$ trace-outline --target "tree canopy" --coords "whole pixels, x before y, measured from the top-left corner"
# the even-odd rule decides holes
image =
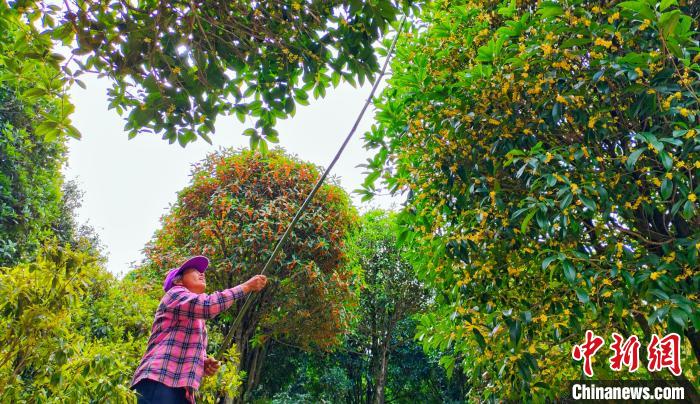
[[[14,46],[12,58],[27,58],[28,63],[47,62],[61,67],[61,76],[49,82],[38,82],[33,93],[65,91],[65,85],[84,85],[79,78],[84,73],[97,73],[111,78],[114,84],[109,93],[111,106],[119,112],[128,114],[126,126],[130,137],[146,132],[160,134],[171,143],[177,142],[184,146],[200,137],[209,142],[217,116],[234,114],[244,123],[249,116],[254,120],[244,134],[250,137],[252,147],[266,147],[265,141],[277,143],[276,121],[294,115],[296,104],[307,105],[309,93],[316,97],[324,96],[327,88],[343,80],[353,84],[370,79],[379,68],[374,46],[390,28],[398,14],[409,9],[408,1],[381,0],[370,2],[354,0],[314,1],[280,0],[261,3],[245,1],[170,2],[113,0],[106,3],[92,0],[77,0],[49,6],[39,1],[23,0],[1,4],[3,15],[21,16],[23,37],[30,41],[54,42],[72,48],[72,55],[67,59],[60,54],[36,51],[26,46]],[[57,129],[79,136],[67,123],[48,120]],[[9,77],[20,81],[25,72],[13,62]],[[41,31],[25,22],[41,25]]]
[[[423,245],[415,264],[422,278],[439,291],[436,310],[422,320],[419,335],[427,349],[453,347],[472,383],[474,397],[528,398],[558,396],[563,381],[581,377],[581,367],[570,360],[571,344],[581,342],[586,328],[609,337],[613,331],[629,336],[635,332],[645,344],[654,333],[676,332],[684,336],[683,363],[690,379],[698,380],[700,314],[698,310],[700,229],[697,205],[700,165],[698,7],[674,1],[627,1],[613,4],[576,0],[563,2],[491,1],[439,1],[426,8],[415,28],[400,41],[389,85],[380,99],[376,125],[365,137],[368,146],[377,149],[364,190],[371,195],[381,175],[392,192],[408,192],[402,239]],[[596,376],[622,377],[600,360],[595,368]]]

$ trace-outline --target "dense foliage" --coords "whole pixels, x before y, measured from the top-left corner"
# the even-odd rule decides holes
[[[222,114],[236,114],[242,123],[251,116],[255,125],[243,133],[251,138],[251,146],[267,147],[265,141],[277,142],[276,121],[294,114],[296,104],[307,105],[310,92],[316,97],[324,96],[327,88],[344,80],[354,84],[372,77],[379,67],[373,45],[390,26],[407,2],[384,0],[365,2],[355,0],[313,1],[279,0],[261,3],[245,1],[169,2],[113,0],[108,2],[81,0],[46,5],[43,1],[21,0],[0,4],[0,12],[20,15],[28,21],[41,23],[47,30],[26,29],[28,37],[56,41],[73,48],[71,59],[65,60],[59,55],[37,54],[18,47],[14,55],[61,64],[66,74],[65,81],[72,84],[85,72],[97,72],[113,78],[114,85],[110,91],[111,106],[121,113],[128,112],[126,128],[132,136],[144,132],[161,134],[171,143],[178,141],[182,146],[201,137],[208,142],[217,117]],[[47,88],[39,83],[36,91],[53,91],[55,87]],[[14,68],[13,73],[21,77],[22,71]]]
[[[61,215],[61,191],[62,179],[59,174],[66,150],[63,142],[58,140],[45,142],[33,133],[30,118],[11,90],[0,85],[0,222],[0,265],[7,265],[31,257],[38,247],[42,239],[52,234],[51,224]]]
[[[163,224],[146,250],[149,262],[142,272],[151,275],[156,282],[161,282],[166,271],[190,255],[207,255],[212,269],[207,272],[208,287],[212,290],[219,290],[240,284],[261,271],[275,244],[319,177],[317,167],[287,156],[279,150],[272,150],[264,156],[258,152],[224,150],[210,155],[193,169],[191,184],[179,192],[177,202],[162,220]],[[241,369],[246,371],[248,379],[243,391],[249,391],[257,384],[260,369],[265,359],[266,343],[271,336],[304,346],[328,347],[337,343],[340,333],[346,329],[348,320],[347,305],[351,303],[349,271],[344,264],[344,237],[356,218],[346,193],[336,185],[323,185],[282,248],[267,275],[272,278],[272,284],[255,297],[255,302],[233,331],[228,329],[243,303],[239,302],[225,314],[209,322],[210,326],[233,333],[241,355]],[[229,349],[213,344],[213,350]]]
[[[426,307],[428,300],[428,295],[421,284],[416,280],[413,269],[406,258],[406,248],[397,246],[395,218],[380,211],[371,211],[363,216],[360,228],[349,241],[348,254],[351,258],[349,264],[359,276],[359,283],[356,292],[360,300],[354,332],[350,338],[349,344],[358,352],[368,352],[365,367],[368,371],[365,379],[366,389],[360,389],[360,394],[352,400],[370,403],[383,403],[385,399],[389,362],[398,345],[406,343],[398,329],[399,324]]]
[[[30,400],[41,400],[47,402],[79,401],[89,397],[112,397],[115,402],[124,401],[130,394],[127,383],[132,375],[134,361],[145,347],[143,331],[139,340],[122,340],[122,334],[132,327],[139,327],[121,310],[139,308],[135,316],[140,317],[140,307],[144,302],[137,294],[120,292],[120,296],[107,307],[99,297],[109,278],[99,268],[94,258],[62,247],[50,246],[30,264],[22,264],[0,270],[0,297],[2,301],[0,320],[2,326],[0,356],[0,396],[3,402],[20,402]],[[100,320],[109,318],[111,328],[99,327]],[[90,307],[87,303],[96,303],[98,307]]]
[[[55,66],[17,60],[13,57],[15,49],[31,49],[38,52],[51,49],[47,43],[27,41],[21,29],[12,26],[11,22],[17,20],[0,12],[0,265],[7,265],[31,258],[43,239],[55,233],[52,226],[58,221],[66,218],[61,189],[63,182],[60,170],[65,158],[66,149],[63,137],[53,136],[46,137],[37,135],[35,131],[36,122],[45,119],[57,119],[61,108],[61,101],[53,97],[37,94],[31,97],[23,97],[24,93],[31,92],[33,84],[60,72]],[[24,81],[7,80],[8,72],[12,67],[22,68]],[[62,226],[61,238],[69,239],[70,226]]]
[[[697,384],[700,373],[700,315],[698,311],[700,226],[697,204],[700,167],[698,2],[654,1],[513,1],[438,1],[426,9],[415,29],[401,40],[389,85],[380,101],[376,127],[366,134],[366,143],[377,150],[365,191],[373,193],[374,183],[382,174],[391,192],[409,192],[401,238],[421,245],[414,264],[423,279],[438,291],[437,309],[422,320],[419,334],[427,349],[453,347],[473,385],[472,397],[520,399],[561,395],[561,381],[582,377],[580,364],[571,360],[571,344],[582,342],[586,328],[610,340],[612,331],[627,336],[637,334],[645,347],[653,333],[677,332],[683,336],[683,375]],[[593,367],[597,378],[621,378],[631,374],[610,372],[603,352]],[[670,377],[669,373],[653,374],[640,370],[633,377]]]
[[[22,8],[21,4],[13,3],[14,9],[3,0],[0,4],[0,81],[4,91],[11,93],[13,107],[10,111],[20,109],[22,114],[26,114],[29,120],[18,126],[17,130],[25,129],[30,126],[38,139],[44,139],[49,142],[63,136],[80,137],[78,130],[73,126],[70,117],[74,109],[66,93],[67,88],[76,81],[60,63],[66,58],[55,52],[50,30],[41,30],[35,25],[27,24],[23,14],[15,8]],[[43,16],[42,21],[46,21],[47,15],[39,13],[39,17]],[[48,6],[55,10],[56,6]]]
[[[307,352],[283,342],[273,340],[260,388],[256,392],[256,397],[272,397],[274,402],[337,402],[360,403],[410,402],[444,402],[462,398],[460,391],[462,380],[455,378],[449,383],[445,371],[439,366],[437,357],[425,355],[419,343],[414,340],[416,324],[412,317],[427,306],[429,296],[414,276],[413,269],[405,259],[406,247],[397,245],[394,215],[381,211],[371,211],[362,216],[359,227],[350,236],[347,244],[348,264],[354,273],[353,284],[360,301],[354,311],[353,320],[341,346],[330,352]]]

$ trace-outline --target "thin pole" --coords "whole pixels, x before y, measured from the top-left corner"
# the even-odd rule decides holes
[[[406,20],[405,14],[402,19],[396,35],[392,43],[381,71],[363,107],[350,131],[333,159],[321,176],[298,210],[282,236],[278,241],[271,254],[260,273],[261,276],[268,270],[279,251],[296,224],[319,189],[338,160],[357,129],[367,109],[371,103],[375,93],[385,73],[397,42]],[[245,299],[244,303],[230,327],[228,333],[222,343],[216,359],[221,359],[223,354],[228,348],[233,338],[233,334],[241,322],[243,317],[250,307],[253,300],[250,294]]]

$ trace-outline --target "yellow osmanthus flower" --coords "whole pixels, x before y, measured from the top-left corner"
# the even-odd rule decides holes
[[[687,117],[689,115],[690,111],[686,108],[681,108],[680,107],[679,112],[682,116]]]
[[[620,19],[620,13],[618,12],[616,12],[614,13],[608,17],[608,22],[611,24]]]
[[[594,128],[597,121],[597,118],[595,117],[589,117],[588,124],[587,123],[588,128],[592,129]]]
[[[547,56],[551,55],[554,51],[553,47],[550,45],[545,43],[540,46],[543,52],[543,56],[547,57]]]
[[[612,41],[605,40],[601,38],[596,38],[594,42],[594,45],[597,45],[602,46],[606,48],[610,48],[612,45]]]
[[[688,200],[691,202],[695,202],[697,200],[697,196],[693,193],[689,193],[691,194],[688,194]]]
[[[671,251],[667,256],[663,257],[663,260],[668,263],[669,263],[673,262],[676,258],[676,253],[673,251]]]

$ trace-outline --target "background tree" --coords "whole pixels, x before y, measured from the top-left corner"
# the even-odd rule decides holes
[[[398,324],[424,308],[428,300],[427,293],[421,284],[416,280],[413,269],[404,257],[406,250],[397,245],[394,219],[383,211],[371,211],[364,215],[360,228],[349,244],[350,264],[360,276],[361,282],[359,286],[358,324],[354,334],[355,343],[350,345],[360,352],[368,352],[369,363],[364,402],[371,403],[383,403],[385,399],[385,390],[390,357],[398,344],[406,343],[396,331]]]
[[[271,397],[276,402],[305,402],[314,401],[359,403],[420,401],[431,402],[443,402],[462,398],[456,385],[448,381],[444,370],[439,367],[437,359],[426,356],[414,339],[416,324],[412,316],[427,305],[429,295],[415,278],[412,268],[404,257],[406,249],[397,245],[394,217],[389,213],[376,210],[363,215],[358,229],[350,236],[347,249],[348,265],[356,276],[354,284],[359,300],[353,320],[342,345],[330,352],[306,352],[285,342],[273,340],[260,388],[255,393],[255,397]]]
[[[152,273],[156,282],[160,283],[166,271],[188,256],[202,254],[210,259],[212,269],[207,276],[211,291],[232,287],[259,273],[278,239],[317,180],[319,173],[316,167],[285,155],[282,151],[274,150],[265,155],[248,151],[225,150],[210,155],[193,169],[191,185],[179,192],[177,202],[162,220],[163,224],[146,250],[149,263],[143,271]],[[258,382],[268,346],[268,338],[273,337],[307,347],[328,347],[337,343],[340,333],[346,329],[348,320],[347,306],[351,299],[349,284],[350,272],[344,264],[344,238],[356,218],[346,193],[336,185],[323,185],[309,206],[267,274],[273,283],[256,297],[255,302],[234,331],[240,354],[241,368],[248,375],[243,391],[251,391]],[[232,309],[214,320],[213,326],[226,332],[243,304],[240,300]],[[216,351],[230,347],[220,347],[215,340],[210,348]]]
[[[392,192],[409,192],[401,239],[421,246],[414,262],[422,280],[438,290],[437,309],[422,320],[419,335],[427,349],[454,347],[470,380],[474,397],[517,399],[559,396],[563,381],[582,377],[580,364],[571,361],[571,344],[581,341],[586,328],[610,339],[611,333],[638,334],[645,345],[653,333],[677,332],[683,336],[683,375],[697,384],[698,371],[700,315],[697,309],[700,230],[697,208],[699,159],[698,92],[698,17],[695,2],[656,1],[594,2],[575,0],[562,2],[493,1],[432,3],[399,46],[388,88],[384,91],[376,118],[379,124],[364,136],[368,145],[378,150],[365,185],[369,195],[381,174]],[[596,377],[621,378],[630,374],[610,372],[604,359],[595,366]],[[643,371],[633,377],[670,377],[670,373],[650,375]],[[454,361],[446,357],[445,365],[452,368]]]

